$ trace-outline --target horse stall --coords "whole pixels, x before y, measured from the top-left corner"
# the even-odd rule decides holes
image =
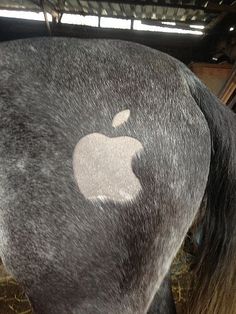
[[[1,126],[0,155],[0,183],[0,207],[9,209],[0,213],[0,242],[0,314],[62,313],[95,314],[236,314],[236,232],[236,181],[236,5],[234,0],[209,1],[139,0],[88,0],[0,0],[0,120]],[[112,222],[107,218],[88,219],[87,224],[95,223],[92,230],[86,224],[78,230],[74,220],[79,219],[72,205],[73,220],[66,210],[77,196],[73,184],[65,187],[70,175],[62,180],[63,170],[54,167],[64,155],[71,140],[74,146],[73,165],[76,186],[83,195],[80,199],[86,217],[88,204],[84,199],[90,199],[92,206],[99,198],[99,208],[104,214],[109,206],[114,206],[114,211],[125,210],[130,214],[125,218],[115,215]],[[96,145],[107,146],[125,158],[119,150],[137,155],[138,164],[150,167],[150,171],[141,171],[134,161],[118,177],[120,188],[126,187],[127,191],[120,196],[110,182],[108,192],[106,179],[99,179],[94,174],[98,169],[92,164],[87,165]],[[63,257],[63,243],[77,242],[78,238],[90,242],[97,241],[81,259],[81,263],[91,262],[79,275],[74,268],[78,243],[70,246],[71,267],[64,258],[53,260],[53,252],[59,250]],[[96,250],[101,243],[101,250],[109,249],[118,261],[123,253],[128,261],[119,262],[124,277],[118,288],[125,291],[121,301],[112,297],[112,292],[106,290],[107,283],[119,280],[108,268],[116,262],[107,260]],[[139,117],[138,113],[156,109],[152,106],[160,94],[159,107],[167,108],[156,112],[162,117],[163,129],[173,127],[173,139],[176,133],[177,140],[170,140],[164,131],[155,131],[157,121],[152,115]],[[41,162],[41,149],[50,162],[43,165],[43,177],[32,174],[37,168],[32,161],[29,175],[23,179],[26,159],[22,157],[28,148],[32,159]],[[169,166],[155,173],[155,160],[162,161],[152,150],[160,135],[158,147],[170,155]],[[97,148],[101,177],[111,170],[102,165],[105,159],[121,169],[125,165],[114,157],[106,159],[107,153]],[[157,194],[164,202],[153,201],[158,208],[167,202],[176,204],[176,210],[165,215],[152,209],[152,197]],[[149,229],[163,239],[163,253],[157,244],[152,255],[146,244],[149,240]],[[177,183],[170,178],[177,173],[185,188],[176,199],[169,199],[168,194]],[[79,100],[84,104],[78,113],[83,117],[73,120],[77,113],[71,105],[78,90]],[[155,271],[146,271],[147,258],[155,260],[154,256],[162,253],[164,257],[157,259]],[[83,126],[83,138],[75,145],[73,133],[78,123]],[[98,99],[105,105],[109,99],[126,104],[117,110],[109,105],[99,108]],[[120,234],[128,249],[124,253],[112,230]],[[69,113],[59,113],[61,107],[49,108],[53,102],[64,103]],[[66,129],[57,128],[59,136],[52,132],[53,118]],[[12,187],[6,190],[3,186],[6,171]],[[61,152],[55,150],[63,137],[67,143]],[[63,231],[68,222],[67,228],[74,228],[75,239]],[[184,161],[185,166],[175,160],[174,147]],[[39,179],[46,188],[38,188],[38,196],[33,187]],[[149,159],[143,159],[138,154],[145,149],[149,151]],[[37,203],[52,209],[52,216],[38,207]],[[55,137],[56,145],[47,148],[45,142]],[[100,223],[112,229],[109,237],[100,226]],[[144,227],[130,229],[130,223],[141,224],[145,220]],[[47,181],[51,173],[55,173],[58,183]],[[154,180],[163,174],[166,181],[159,185]],[[78,288],[81,292],[81,305],[76,308]],[[67,278],[82,276],[80,285]],[[111,294],[111,304],[107,305],[104,291]],[[28,116],[35,110],[41,122]],[[49,243],[43,240],[44,234],[53,234]],[[63,118],[66,114],[72,123],[64,126]],[[136,196],[138,200],[135,206],[126,207]],[[92,296],[94,303],[87,305],[87,295]],[[142,208],[149,211],[152,219],[148,220]],[[16,109],[26,107],[24,103],[32,103],[32,109]],[[133,269],[128,262],[133,259],[138,266]],[[135,122],[129,130],[128,120],[135,118]],[[101,265],[107,272],[103,277],[99,272]],[[156,92],[153,87],[154,82],[161,82]],[[197,104],[188,112],[188,102]],[[131,290],[139,284],[138,296]],[[146,198],[137,197],[143,188]],[[62,130],[68,130],[70,136],[66,139]],[[185,157],[181,144],[190,153]],[[102,120],[104,116],[111,122],[109,126]],[[24,123],[24,119],[32,119],[32,125]],[[173,118],[176,124],[172,125],[166,117]],[[149,252],[145,258],[141,253],[142,249]],[[128,136],[122,136],[122,124]],[[39,132],[44,132],[44,141],[40,139]],[[93,282],[92,277],[95,268],[97,276]],[[24,204],[32,204],[33,212]],[[146,99],[147,103],[138,108],[140,103]],[[82,150],[85,157],[77,157]],[[192,161],[196,162],[196,169],[191,166]],[[44,258],[51,263],[44,265]],[[136,206],[140,211],[136,218]],[[54,207],[60,208],[55,215]],[[183,178],[187,168],[190,172]],[[170,100],[172,93],[177,97]],[[62,95],[66,89],[68,96]],[[20,137],[26,137],[25,143]]]

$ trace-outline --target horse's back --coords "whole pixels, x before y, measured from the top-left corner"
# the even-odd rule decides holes
[[[210,158],[210,136],[206,121],[189,92],[187,85],[180,74],[178,64],[170,57],[145,47],[129,43],[116,41],[59,39],[34,39],[5,43],[0,46],[0,152],[0,168],[1,192],[0,205],[1,255],[6,266],[15,277],[24,284],[36,310],[52,313],[142,313],[146,311],[150,301],[165,275],[198,209],[206,187]],[[126,155],[134,150],[130,172],[126,171],[129,161],[120,162],[119,155],[126,160]],[[102,180],[101,167],[108,176]],[[102,193],[94,182],[101,182]],[[117,149],[118,139],[122,152]],[[89,151],[85,145],[91,146]]]

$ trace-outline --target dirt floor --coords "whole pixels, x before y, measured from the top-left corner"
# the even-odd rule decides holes
[[[0,314],[33,314],[29,303],[27,298],[24,293],[22,287],[10,276],[6,272],[3,265],[0,263]],[[189,256],[181,250],[175,260],[172,267],[172,288],[176,304],[178,314],[183,314],[183,308],[189,289],[190,276],[189,271]]]

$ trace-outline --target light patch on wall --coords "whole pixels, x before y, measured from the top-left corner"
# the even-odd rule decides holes
[[[61,21],[61,23],[71,24],[82,25],[97,27],[98,27],[98,16],[94,16],[86,15],[86,16],[74,14],[63,14]]]
[[[203,25],[190,25],[189,24],[190,28],[199,29],[203,29],[206,27]]]
[[[129,19],[112,18],[108,17],[101,17],[100,24],[101,27],[105,28],[109,28],[126,29],[130,29],[131,27],[131,20]]]
[[[23,11],[5,10],[0,10],[0,17],[14,18],[32,20],[43,21],[45,20],[43,12],[39,12]],[[51,15],[47,13],[47,15],[48,21],[52,22],[52,17]]]
[[[173,33],[184,34],[199,35],[203,35],[203,32],[198,30],[189,30],[178,28],[174,28],[158,26],[154,26],[142,24],[141,20],[135,20],[134,23],[133,29],[136,30],[149,31],[156,32]]]
[[[175,25],[177,24],[174,22],[160,22],[164,25],[176,26]]]

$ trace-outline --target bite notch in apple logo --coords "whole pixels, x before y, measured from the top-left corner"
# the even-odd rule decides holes
[[[141,190],[141,185],[138,179],[133,172],[132,167],[132,158],[142,150],[143,150],[143,146],[138,140],[128,136],[123,136],[110,138],[100,133],[92,133],[83,137],[76,145],[73,154],[73,167],[74,175],[80,191],[84,196],[86,198],[90,200],[108,200],[118,202],[132,201],[138,194]],[[115,115],[112,122],[112,126],[115,128],[126,122],[130,115],[130,110],[123,110]]]

